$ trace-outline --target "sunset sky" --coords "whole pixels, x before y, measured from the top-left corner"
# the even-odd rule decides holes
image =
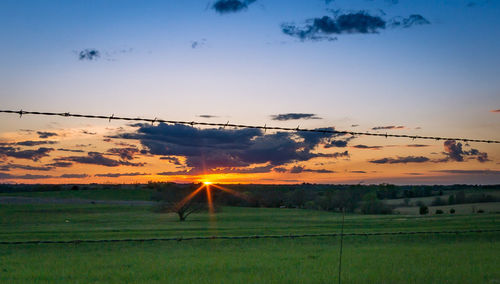
[[[0,109],[81,113],[194,121],[308,128],[327,128],[352,131],[500,140],[500,2],[484,0],[451,1],[375,0],[254,0],[130,1],[124,0],[46,1],[2,0],[0,4]],[[127,123],[116,121],[6,114],[0,114],[0,183],[144,183],[150,181],[190,182],[208,180],[227,183],[310,183],[485,184],[500,183],[500,144],[471,143],[339,135],[292,133],[229,128],[221,129],[179,125]]]

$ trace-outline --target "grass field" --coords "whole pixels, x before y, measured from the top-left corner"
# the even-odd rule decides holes
[[[291,239],[212,240],[105,243],[14,245],[0,245],[0,283],[45,283],[49,282],[68,283],[143,283],[147,282],[166,283],[335,283],[337,279],[339,237],[317,237]],[[39,240],[110,239],[194,236],[274,234],[332,233],[339,231],[341,216],[333,213],[295,209],[239,208],[226,207],[212,219],[206,213],[194,214],[185,222],[178,222],[174,215],[153,213],[150,207],[106,205],[0,205],[0,241]],[[500,273],[497,268],[500,252],[500,233],[469,234],[378,236],[346,236],[344,240],[343,283],[495,283],[500,281]],[[346,215],[345,232],[418,231],[481,229],[500,229],[499,214],[475,214],[477,215],[413,216],[394,215],[380,216]]]

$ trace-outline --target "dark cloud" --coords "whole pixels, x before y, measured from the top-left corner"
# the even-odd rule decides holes
[[[257,0],[218,0],[213,4],[212,8],[217,12],[221,14],[233,13],[242,11],[247,9],[249,5],[255,2]]]
[[[82,61],[85,60],[91,61],[99,59],[101,57],[101,53],[99,50],[89,48],[91,49],[85,49],[78,52],[78,59]]]
[[[282,24],[281,27],[283,33],[290,36],[295,37],[303,41],[306,40],[335,40],[336,38],[331,36],[346,33],[359,33],[363,34],[372,33],[376,33],[380,30],[386,28],[386,22],[380,16],[372,16],[362,11],[361,12],[341,14],[333,17],[325,16],[308,20],[306,25],[301,27],[294,24]]]
[[[372,130],[394,130],[405,129],[405,126],[375,126],[377,127],[373,127]]]
[[[0,157],[3,156],[16,158],[21,159],[27,159],[31,160],[36,161],[44,157],[49,156],[48,153],[54,150],[53,148],[49,148],[43,147],[39,148],[36,150],[20,150],[20,148],[10,147],[4,147],[0,146]]]
[[[25,179],[29,180],[36,179],[43,179],[52,178],[52,176],[48,175],[34,175],[30,174],[20,175],[13,175],[6,173],[1,173],[0,171],[0,180],[3,179],[8,179],[6,180],[15,179]]]
[[[273,169],[273,165],[266,165],[268,166],[264,166],[249,168],[233,168],[217,170],[212,171],[211,173],[234,173],[245,174],[264,173],[269,173]]]
[[[5,165],[1,165],[0,167],[0,171],[9,171],[12,169],[35,170],[33,171],[49,171],[54,169],[54,167],[49,165],[45,166],[36,166],[17,164],[7,164]]]
[[[496,109],[494,110],[489,111],[495,113],[500,113],[500,109]]]
[[[302,166],[295,166],[290,169],[290,173],[295,174],[301,173],[304,172],[324,173],[335,173],[335,171],[333,171],[325,169],[308,169]]]
[[[123,139],[137,139],[150,154],[166,156],[184,156],[186,160],[186,166],[192,168],[192,172],[211,171],[217,168],[236,168],[247,167],[254,164],[265,164],[273,166],[279,166],[298,161],[306,161],[319,157],[339,157],[344,155],[336,154],[325,154],[313,152],[319,144],[325,144],[327,140],[340,134],[304,132],[298,133],[280,132],[265,135],[260,129],[199,129],[183,125],[169,125],[161,123],[156,126],[142,123],[136,133],[120,134],[116,137]]]
[[[500,171],[498,170],[492,170],[486,169],[488,170],[437,170],[432,172],[437,172],[454,174],[458,174],[477,175],[500,175]]]
[[[78,149],[70,149],[60,148],[56,150],[61,151],[70,152],[77,153],[81,153],[85,152],[85,151]]]
[[[190,174],[190,171],[186,170],[181,170],[183,171],[170,171],[160,172],[156,174],[159,175],[168,176],[177,175],[185,175]]]
[[[87,174],[62,174],[62,175],[58,177],[62,178],[84,178],[91,177]]]
[[[306,119],[323,119],[315,114],[305,113],[287,113],[285,114],[271,115],[272,120],[283,121],[293,120]]]
[[[58,157],[57,161],[68,161],[85,164],[92,164],[105,166],[109,167],[126,166],[143,166],[145,163],[133,163],[126,161],[121,161],[115,160],[105,157],[102,153],[96,152],[88,152],[88,156],[75,156],[59,158]]]
[[[465,158],[471,159],[475,159],[481,163],[489,161],[487,152],[480,152],[479,150],[471,148],[470,150],[463,150],[462,143],[452,140],[448,140],[444,142],[444,150],[443,154],[447,157],[444,159],[440,160],[441,162],[452,161],[463,162]]]
[[[58,167],[65,168],[70,167],[74,164],[73,163],[67,162],[56,162],[52,163],[46,165],[50,167],[55,167],[60,168]]]
[[[358,127],[360,125],[358,124],[352,124],[351,127]]]
[[[112,154],[117,155],[123,160],[130,160],[134,159],[134,155],[140,152],[139,151],[137,148],[131,147],[127,147],[129,148],[112,148],[108,150],[108,153]]]
[[[208,119],[212,118],[216,118],[219,116],[211,115],[203,114],[205,115],[198,115],[198,117],[204,118],[208,118]]]
[[[350,173],[354,173],[365,174],[366,172],[367,171],[356,170],[354,171],[350,171]]]
[[[349,155],[348,151],[343,151],[345,152],[338,152],[331,154],[331,157],[336,158],[347,157],[347,158],[351,156]]]
[[[85,130],[81,130],[81,133],[89,135],[96,135],[97,133],[96,132],[92,132]]]
[[[383,148],[383,146],[369,146],[361,144],[352,146],[354,148],[360,149],[364,149],[379,150]]]
[[[286,168],[282,167],[276,167],[272,170],[278,173],[284,173],[288,171]]]
[[[396,17],[387,22],[380,16],[371,15],[364,11],[344,13],[343,14],[336,11],[336,15],[331,17],[327,16],[307,20],[305,25],[301,26],[294,24],[286,23],[281,25],[281,29],[284,34],[300,39],[301,41],[310,40],[316,41],[321,40],[328,40],[330,41],[338,39],[334,35],[345,34],[371,34],[379,32],[387,27],[398,28],[398,27],[407,28],[416,25],[430,24],[430,22],[422,16],[417,14],[413,14],[406,18],[402,17]]]
[[[95,174],[96,177],[109,177],[114,178],[126,176],[136,176],[151,175],[147,173],[143,173],[135,172],[133,173],[113,173],[99,174]]]
[[[429,158],[422,156],[407,156],[407,157],[387,158],[378,159],[369,161],[370,163],[381,164],[397,164],[404,163],[402,164],[411,163],[420,163],[429,162],[430,160]]]
[[[58,136],[58,134],[53,132],[49,132],[37,131],[37,133],[39,136],[39,138],[43,139],[48,138],[54,136]]]
[[[432,145],[418,144],[408,144],[410,145],[406,145],[406,147],[418,148],[429,147]]]
[[[177,157],[172,157],[166,156],[168,157],[160,157],[161,160],[166,160],[176,165],[182,165],[180,161]]]
[[[45,145],[49,144],[50,145],[60,143],[57,141],[19,141],[21,142],[16,142],[11,145],[28,146],[34,146]]]
[[[426,25],[431,23],[427,20],[427,19],[420,15],[416,14],[413,14],[406,18],[400,17],[393,18],[390,23],[391,28],[392,27],[399,27],[408,28],[415,25]]]

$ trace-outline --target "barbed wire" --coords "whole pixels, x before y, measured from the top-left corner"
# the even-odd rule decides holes
[[[187,237],[154,238],[140,239],[100,239],[94,240],[90,239],[76,240],[40,240],[18,241],[0,241],[0,245],[12,245],[35,244],[68,244],[91,243],[105,243],[128,242],[143,242],[166,241],[180,241],[203,240],[232,240],[255,239],[287,239],[306,238],[325,237],[348,236],[377,236],[400,235],[428,235],[451,234],[482,233],[500,232],[500,229],[475,229],[473,230],[436,231],[409,231],[387,232],[376,232],[354,233],[334,233],[312,234],[299,234],[277,235],[257,235],[235,236],[209,236]]]
[[[465,142],[492,143],[500,143],[500,140],[475,139],[432,136],[428,136],[401,134],[394,134],[366,132],[361,132],[341,130],[336,130],[329,128],[318,128],[314,129],[300,128],[300,125],[296,128],[269,126],[266,125],[262,126],[241,124],[223,123],[218,123],[194,121],[167,120],[156,118],[152,119],[136,117],[125,117],[115,116],[113,113],[111,116],[84,114],[77,114],[66,112],[62,113],[52,112],[26,111],[21,110],[17,111],[13,110],[0,110],[0,113],[18,114],[21,118],[24,115],[39,115],[48,116],[71,117],[84,118],[112,120],[134,121],[141,122],[148,122],[154,125],[154,123],[179,124],[194,126],[212,126],[225,128],[227,127],[240,128],[261,129],[265,131],[270,130],[301,132],[309,132],[335,134],[358,136],[373,136],[389,138],[401,138],[430,140],[434,140],[438,141],[443,140],[452,140]]]

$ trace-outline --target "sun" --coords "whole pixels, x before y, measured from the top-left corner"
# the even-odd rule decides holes
[[[210,185],[213,183],[210,181],[204,181],[203,184],[206,185]]]

